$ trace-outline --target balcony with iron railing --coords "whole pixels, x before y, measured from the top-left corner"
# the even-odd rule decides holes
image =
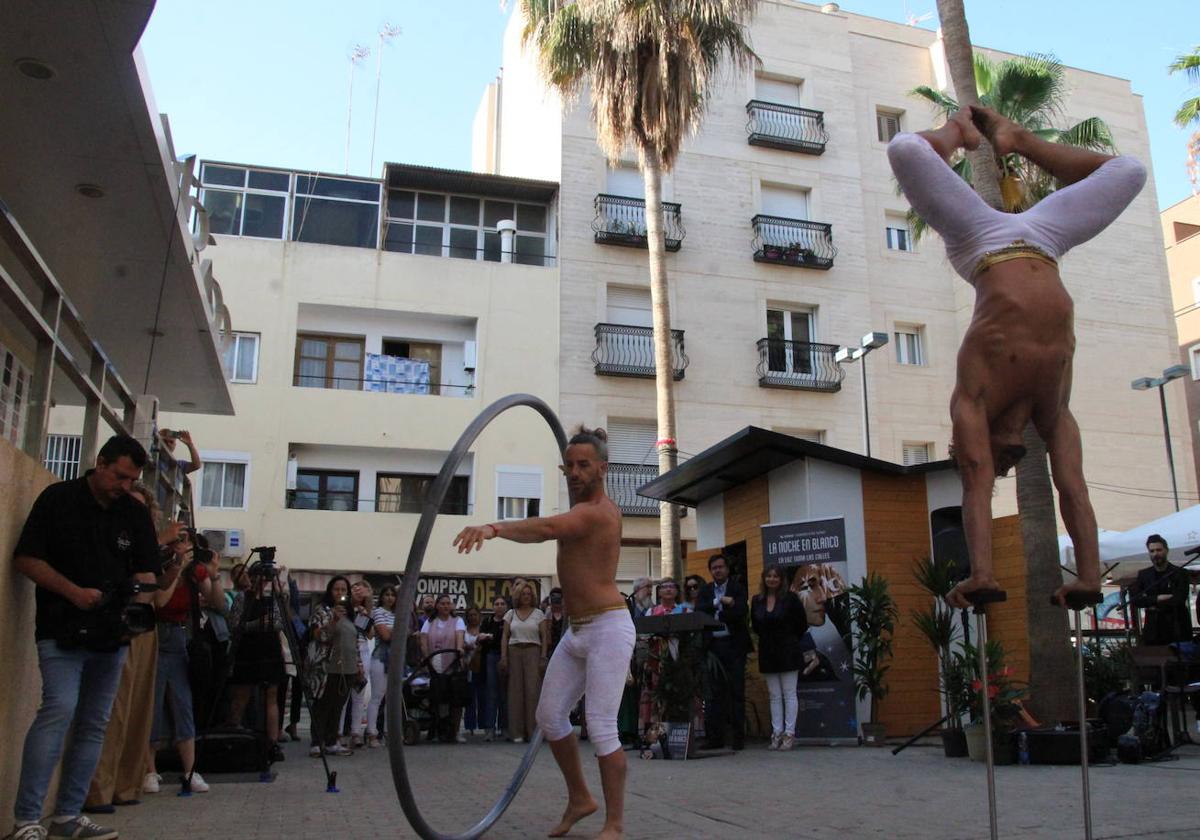
[[[656,373],[653,328],[615,324],[601,323],[595,325],[596,346],[592,356],[596,375],[620,376],[642,378],[654,378]],[[672,330],[672,356],[673,380],[683,380],[689,360],[685,352],[684,330]]]
[[[626,516],[658,516],[660,512],[660,503],[656,500],[637,495],[637,488],[658,477],[659,471],[657,465],[614,463],[609,463],[606,481],[606,493]],[[686,515],[686,508],[681,508],[682,515]]]
[[[749,117],[747,127],[749,144],[815,155],[821,155],[829,138],[824,122],[823,112],[799,107],[751,99],[746,108]]]
[[[832,268],[837,251],[832,242],[831,224],[759,214],[751,219],[754,232],[754,261],[824,270]]]
[[[794,341],[772,338],[762,338],[757,343],[759,359],[757,370],[760,387],[797,389],[832,393],[839,391],[845,372],[834,357],[839,345]]]
[[[646,220],[646,204],[644,199],[606,194],[597,194],[594,202],[595,216],[592,225],[595,243],[644,248],[648,247],[648,230]],[[681,204],[662,201],[663,211],[665,250],[673,252],[679,251],[685,234],[681,219]]]

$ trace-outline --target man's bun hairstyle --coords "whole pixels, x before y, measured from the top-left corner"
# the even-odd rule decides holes
[[[596,452],[599,459],[603,462],[608,463],[607,432],[602,428],[589,429],[581,424],[573,433],[567,445],[586,444],[591,445]]]

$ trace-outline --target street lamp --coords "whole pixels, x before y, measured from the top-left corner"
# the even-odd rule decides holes
[[[863,359],[862,370],[862,391],[865,453],[867,457],[871,456],[869,429],[869,415],[867,385],[867,371],[865,358],[871,351],[884,346],[888,343],[888,335],[883,332],[869,332],[862,337],[859,348],[841,347],[836,351],[834,359],[838,363]]]
[[[1162,420],[1167,456],[1171,479],[1175,510],[1179,511],[1180,507],[1170,434],[1165,395],[1163,388],[1170,381],[1184,377],[1190,372],[1190,368],[1183,364],[1177,364],[1164,369],[1161,376],[1156,378],[1144,377],[1133,380],[1130,387],[1135,390],[1146,390],[1157,387],[1159,391]]]

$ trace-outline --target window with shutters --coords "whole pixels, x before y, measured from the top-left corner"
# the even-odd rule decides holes
[[[656,500],[646,498],[637,494],[637,488],[658,476],[657,450],[655,445],[657,438],[657,424],[653,421],[640,421],[636,420],[610,421],[607,429],[608,435],[609,465],[606,481],[606,493],[625,515],[640,516],[658,516],[660,508]]]
[[[909,252],[914,251],[913,239],[906,215],[895,213],[887,213],[885,220],[885,240],[887,249],[891,250]]]
[[[0,343],[0,436],[10,440],[14,445],[21,446],[31,382],[31,373],[12,350]]]
[[[651,297],[649,289],[614,285],[608,285],[606,289],[606,323],[630,326],[645,327],[652,327],[652,318]]]
[[[543,481],[542,469],[535,467],[511,466],[498,466],[496,472],[497,518],[503,520],[522,519],[539,516]]]
[[[932,443],[928,442],[903,442],[903,464],[907,466],[928,463],[931,459]]]
[[[760,188],[760,206],[762,215],[795,220],[806,220],[810,218],[810,212],[809,191],[801,188],[763,184]]]
[[[901,118],[902,112],[881,108],[877,108],[876,112],[877,134],[879,142],[888,143],[901,131]]]
[[[631,163],[621,163],[614,167],[610,166],[606,171],[606,187],[605,192],[610,195],[641,199],[644,199],[644,178],[636,165]]]
[[[623,593],[628,594],[632,591],[632,584],[638,577],[649,577],[654,580],[661,576],[661,549],[657,546],[621,546],[616,579],[619,588]]]
[[[797,81],[774,78],[758,75],[755,79],[755,99],[764,102],[796,107],[801,106],[801,83]]]
[[[1200,380],[1200,344],[1189,348],[1189,355],[1191,366],[1193,380]]]
[[[781,427],[775,426],[773,431],[799,439],[808,441],[820,444],[824,443],[825,432],[823,430],[786,427]]]
[[[925,362],[923,347],[923,336],[924,328],[917,325],[897,325],[894,335],[896,352],[896,359],[899,364],[905,365],[924,366]]]

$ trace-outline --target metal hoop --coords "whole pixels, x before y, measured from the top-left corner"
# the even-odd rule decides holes
[[[409,553],[395,617],[395,626],[406,634],[413,611],[419,575],[434,523],[458,467],[470,447],[487,426],[503,412],[518,406],[532,408],[545,420],[555,438],[560,454],[567,447],[567,437],[560,422],[548,405],[538,398],[527,394],[513,394],[496,401],[483,410],[462,434],[448,455],[423,504],[421,516]],[[484,817],[471,828],[461,834],[443,834],[432,828],[422,815],[414,799],[404,756],[402,702],[386,703],[388,734],[387,744],[394,785],[402,808],[412,828],[425,840],[474,840],[490,829],[511,803],[531,768],[542,741],[541,730],[535,730],[521,761],[504,791]],[[388,695],[397,699],[401,696],[407,644],[392,644],[388,669]]]

